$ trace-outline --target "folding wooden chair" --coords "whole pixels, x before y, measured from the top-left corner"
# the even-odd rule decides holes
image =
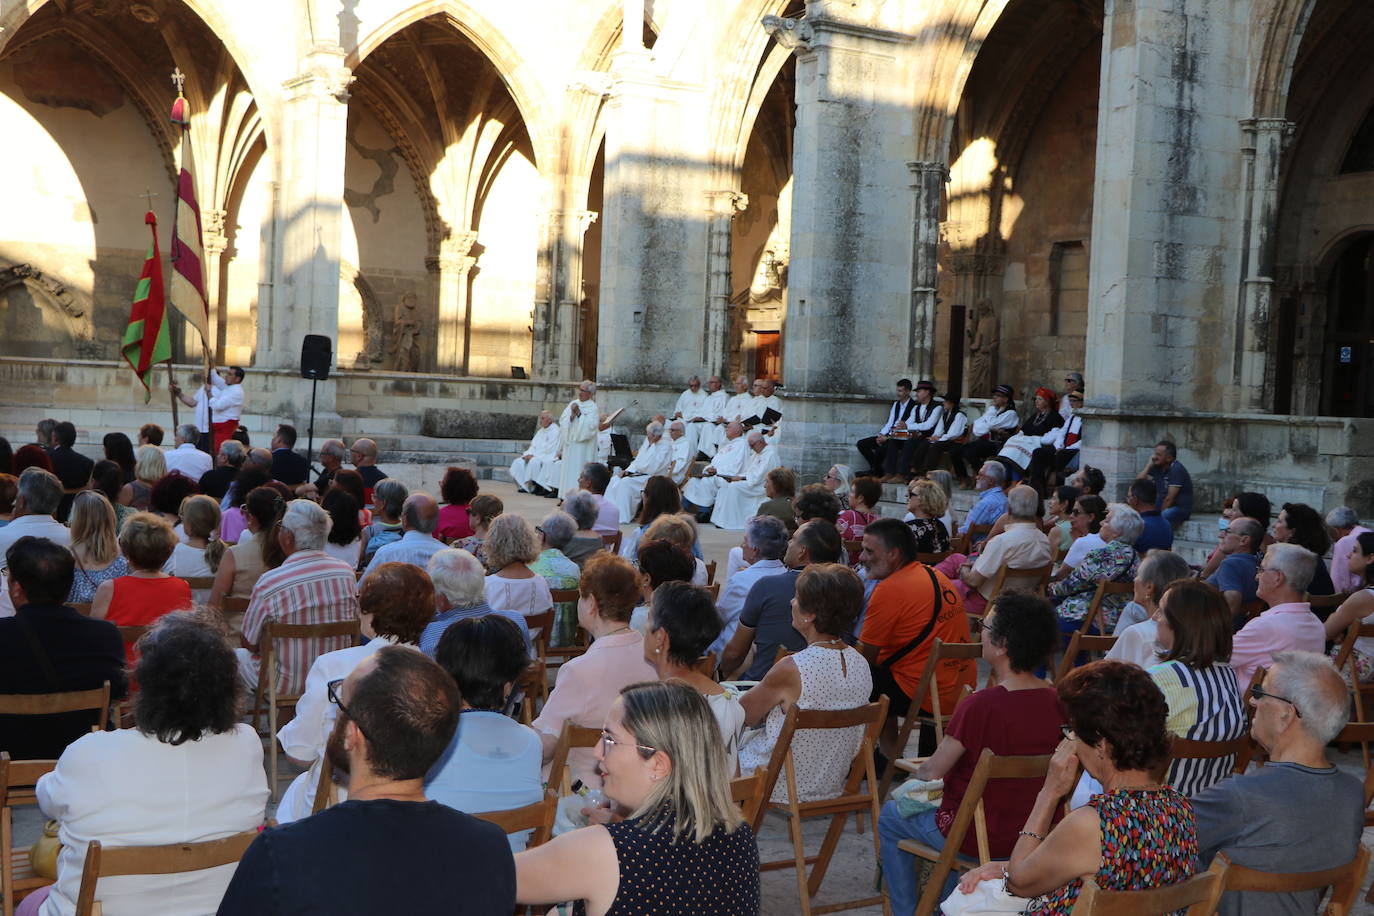
[[[319,779],[312,805],[311,813],[315,814],[337,803],[338,797],[332,775],[332,764],[327,754],[321,758],[319,774]]]
[[[1320,871],[1296,873],[1271,873],[1233,864],[1223,852],[1216,857],[1227,865],[1223,890],[1273,893],[1291,893],[1332,887],[1332,895],[1322,913],[1326,916],[1345,916],[1353,912],[1362,882],[1370,860],[1370,850],[1361,843],[1350,862],[1345,865]]]
[[[716,653],[709,652],[699,658],[695,664],[695,669],[700,673],[708,677],[714,677],[716,668],[717,658]]]
[[[951,534],[950,538],[948,554],[962,554],[966,555],[969,553],[971,544],[971,535],[967,533]]]
[[[578,626],[576,630],[575,640],[573,646],[550,646],[546,638],[543,654],[547,664],[556,667],[569,660],[585,653],[589,645],[589,638],[585,630]],[[555,610],[561,605],[569,603],[575,605],[580,598],[580,591],[576,588],[550,590]]]
[[[70,607],[84,616],[90,617],[91,607],[91,602],[67,602],[66,606]]]
[[[965,872],[991,860],[983,796],[989,781],[1005,779],[1033,779],[1043,781],[1048,772],[1051,755],[1029,756],[998,756],[985,747],[981,753],[952,823],[943,848],[938,850],[912,839],[901,840],[898,845],[901,850],[933,863],[933,868],[926,881],[916,911],[917,916],[931,916],[938,908],[944,885],[951,871]],[[960,853],[971,825],[974,830],[980,858],[975,860]]]
[[[1035,579],[1030,588],[1020,587],[1014,588],[1015,591],[1027,591],[1045,598],[1050,577],[1053,571],[1053,564],[1036,567],[1013,567],[1003,562],[994,578],[991,594],[988,599],[989,606],[1004,589],[1007,578],[1018,579]]]
[[[948,550],[940,553],[917,553],[917,561],[927,566],[934,567],[953,554]]]
[[[755,822],[764,799],[763,789],[768,775],[766,768],[758,768],[752,775],[736,778],[731,781],[731,798],[740,808],[745,821],[751,824]]]
[[[918,722],[929,722],[935,727],[937,742],[943,739],[945,726],[953,715],[953,707],[947,713],[942,710],[936,678],[941,663],[952,659],[965,660],[982,659],[982,643],[947,643],[937,638],[932,647],[915,694],[912,698],[908,713],[903,719],[897,738],[897,748],[905,749],[913,729]],[[885,769],[879,793],[879,798],[886,798],[897,768],[893,760]],[[931,711],[930,715],[922,715],[921,710],[928,703]]]
[[[1104,654],[1114,647],[1118,637],[1114,636],[1092,636],[1076,632],[1071,635],[1065,654],[1055,675],[1056,683],[1064,678],[1076,665],[1076,660],[1082,653],[1097,653]]]
[[[714,583],[717,567],[717,561],[713,560],[706,563],[707,579],[708,579],[707,584],[708,586]]]
[[[37,804],[34,787],[39,778],[55,768],[57,760],[34,760],[12,761],[7,751],[0,751],[0,915],[12,916],[16,905],[28,893],[53,883],[53,879],[38,876],[33,873],[29,860],[29,847],[14,848],[12,806]]]
[[[968,551],[986,539],[987,535],[991,532],[994,525],[990,524],[972,524],[966,533],[965,550],[960,552],[968,553]]]
[[[277,692],[277,660],[278,644],[283,641],[349,638],[354,647],[361,643],[360,625],[358,619],[316,624],[292,624],[270,619],[264,624],[260,641],[260,658],[258,684],[255,692],[252,722],[256,731],[266,702],[269,730],[269,761],[273,800],[277,800],[278,783],[277,760],[279,745],[277,738],[279,710],[284,707],[294,708],[301,693],[281,694]],[[304,682],[304,671],[300,679]]]
[[[104,848],[99,841],[91,841],[88,846],[75,908],[75,916],[101,916],[101,906],[95,899],[98,878],[134,875],[163,875],[187,873],[237,863],[260,832],[257,828],[220,839],[203,842],[144,847],[124,847]]]
[[[1093,877],[1085,878],[1081,891],[1070,916],[1160,916],[1184,909],[1189,916],[1210,916],[1215,910],[1228,874],[1228,863],[1219,855],[1208,870],[1171,886],[1139,891],[1108,891],[1100,889]]]
[[[487,812],[471,812],[473,817],[497,825],[508,835],[528,830],[532,831],[526,846],[529,850],[550,840],[557,811],[559,796],[554,792],[546,790],[541,800],[521,808],[509,809]]]
[[[550,761],[547,788],[557,793],[560,797],[571,794],[571,780],[568,765],[569,752],[574,749],[593,749],[601,740],[602,728],[581,726],[565,721],[563,728]]]
[[[1261,614],[1268,609],[1268,604],[1261,599],[1257,598],[1250,601],[1244,602],[1240,605],[1238,612],[1248,622]]]
[[[1132,595],[1134,591],[1134,583],[1103,580],[1098,583],[1094,596],[1078,630],[1083,635],[1089,635],[1088,630],[1096,622],[1099,635],[1107,635],[1107,627],[1105,621],[1105,615],[1102,608],[1104,598],[1109,595]]]
[[[109,681],[104,681],[101,687],[85,690],[43,694],[0,694],[0,715],[43,716],[71,712],[90,711],[94,713],[92,724],[96,730],[109,730],[111,707],[111,686]]]
[[[886,716],[887,698],[883,697],[877,702],[849,710],[826,711],[802,709],[794,705],[788,713],[769,762],[763,795],[764,802],[759,808],[752,826],[756,834],[766,813],[772,811],[789,817],[794,851],[794,858],[761,864],[761,870],[796,868],[802,916],[880,905],[885,916],[892,916],[886,894],[813,908],[812,899],[819,890],[849,814],[869,813],[875,825],[880,811],[873,762],[873,750]],[[839,795],[825,800],[799,802],[797,798],[796,764],[792,752],[792,738],[801,729],[833,729],[863,726],[859,746]],[[802,820],[811,817],[830,817],[830,823],[818,855],[806,857],[802,834]],[[769,802],[780,773],[785,774],[789,800],[785,803]],[[878,836],[873,830],[874,857],[878,854]],[[867,779],[867,789],[860,792],[860,784]],[[814,865],[808,879],[807,864]]]
[[[713,602],[718,602],[722,583],[716,582],[709,584],[708,589],[711,595]]]
[[[202,590],[207,591],[213,588],[215,576],[205,576],[203,577],[181,577],[192,590]]]
[[[1232,773],[1243,773],[1255,746],[1254,741],[1250,736],[1248,730],[1237,738],[1221,741],[1203,741],[1172,737],[1169,757],[1157,772],[1162,780],[1173,786],[1173,778],[1174,763],[1181,760],[1205,760],[1229,757],[1234,757]]]
[[[611,553],[618,554],[622,544],[622,532],[618,531],[612,535],[602,535],[603,545],[604,549]]]
[[[1306,599],[1312,612],[1324,622],[1335,610],[1349,598],[1352,592],[1343,592],[1332,595],[1306,595]]]
[[[523,692],[521,703],[523,724],[528,724],[532,721],[534,713],[534,701],[537,695],[541,702],[546,701],[548,697],[548,680],[547,676],[548,660],[548,640],[553,628],[555,616],[555,609],[551,608],[540,614],[526,616],[525,621],[530,631],[536,633],[533,639],[534,657],[517,684]]]

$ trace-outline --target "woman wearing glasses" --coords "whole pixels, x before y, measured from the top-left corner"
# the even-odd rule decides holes
[[[979,881],[1004,878],[1011,894],[1034,898],[1026,912],[1031,916],[1061,916],[1072,911],[1086,877],[1092,876],[1103,890],[1141,890],[1174,885],[1195,874],[1198,850],[1193,811],[1186,797],[1152,777],[1169,755],[1168,709],[1163,695],[1147,673],[1136,666],[1105,660],[1076,668],[1056,688],[1069,722],[1051,762],[1047,778],[1019,835],[1009,861],[989,863],[964,874],[959,890],[970,894]],[[1054,825],[1064,795],[1072,789],[1079,765],[1102,784],[1103,791]]]
[[[634,684],[625,688],[606,714],[602,740],[594,751],[606,795],[628,814],[625,820],[569,832],[540,847],[516,855],[517,903],[542,904],[572,900],[576,916],[602,916],[607,913],[755,916],[759,910],[759,858],[754,836],[731,799],[727,758],[718,727],[705,699],[692,687],[680,682]]]
[[[848,495],[855,477],[853,472],[847,465],[835,465],[829,469],[822,482],[825,487],[833,493],[840,502],[842,511],[849,508]]]

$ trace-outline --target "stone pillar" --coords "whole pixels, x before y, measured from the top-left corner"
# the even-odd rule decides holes
[[[440,243],[440,255],[426,258],[426,267],[436,278],[438,296],[436,372],[462,375],[467,373],[466,345],[467,329],[469,324],[468,305],[468,278],[477,258],[468,255],[477,240],[477,233],[472,231],[456,232]]]
[[[580,381],[579,347],[583,293],[582,249],[585,232],[600,215],[595,211],[553,209],[541,223],[545,237],[541,242],[539,296],[536,302],[534,331],[533,372],[539,378],[573,381]]]
[[[1282,154],[1295,130],[1294,122],[1279,118],[1253,118],[1240,121],[1244,136],[1245,194],[1242,200],[1242,280],[1237,297],[1235,352],[1232,380],[1239,395],[1237,409],[1250,412],[1266,412],[1272,405],[1273,388],[1269,364],[1271,308],[1275,268],[1275,249]]]
[[[938,281],[938,252],[940,236],[940,208],[944,184],[949,180],[949,170],[945,163],[937,161],[910,161],[907,166],[912,175],[912,187],[914,191],[914,211],[910,323],[908,343],[908,368],[911,374],[919,378],[929,378],[933,375]]]
[[[910,195],[910,180],[905,163],[915,158],[910,109],[884,89],[907,84],[912,54],[910,36],[884,27],[894,5],[842,4],[810,0],[804,19],[763,18],[763,26],[777,41],[797,52],[794,189],[788,284],[788,312],[783,343],[785,378],[783,462],[809,475],[833,460],[853,458],[852,443],[878,420],[877,397],[884,396],[911,358],[911,224],[909,214],[891,204]]]
[[[224,302],[220,294],[224,255],[228,248],[228,243],[224,228],[227,214],[225,210],[205,207],[202,211],[202,239],[207,303],[212,320],[210,324],[212,339],[209,343],[216,363],[224,361],[228,320],[228,303]]]
[[[731,329],[730,301],[733,295],[732,244],[733,233],[732,224],[734,216],[748,207],[748,196],[736,190],[709,191],[707,263],[708,287],[705,329],[701,362],[706,374],[727,375],[730,357]]]

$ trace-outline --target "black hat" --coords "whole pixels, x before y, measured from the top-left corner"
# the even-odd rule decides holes
[[[994,395],[1000,394],[1010,399],[1014,396],[1013,387],[1003,384],[998,384],[993,390]]]
[[[935,395],[935,399],[941,400],[943,403],[950,404],[956,407],[958,406],[960,400],[958,396],[952,393],[947,393],[943,396]]]
[[[916,384],[915,388],[918,390],[924,389],[932,392],[932,395],[935,391],[935,385],[931,381],[923,379]]]

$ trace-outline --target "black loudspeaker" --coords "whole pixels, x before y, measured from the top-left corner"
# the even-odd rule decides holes
[[[332,358],[332,345],[329,337],[311,334],[304,336],[301,353],[301,378],[323,380],[328,380]]]

